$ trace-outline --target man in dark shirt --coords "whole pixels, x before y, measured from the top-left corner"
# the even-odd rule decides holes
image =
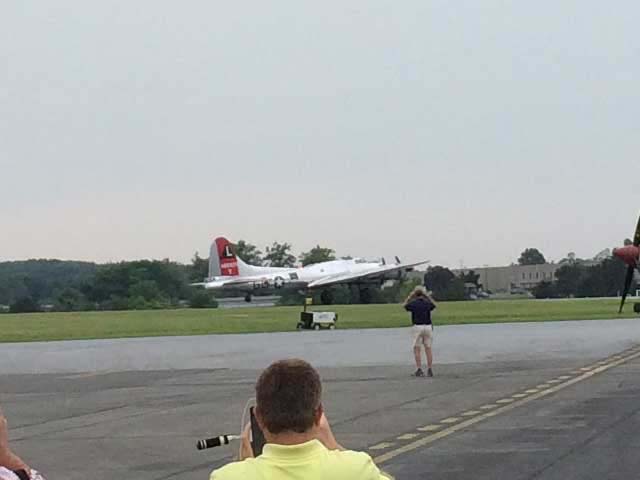
[[[424,346],[427,362],[427,375],[433,378],[432,363],[432,347],[433,330],[431,318],[431,311],[436,308],[435,303],[425,288],[418,285],[404,303],[404,308],[411,312],[412,322],[412,330],[414,357],[417,369],[414,375],[420,377],[425,376],[421,366],[421,345]]]

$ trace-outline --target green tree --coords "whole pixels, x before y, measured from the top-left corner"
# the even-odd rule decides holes
[[[334,294],[332,289],[331,288],[327,288],[323,290],[322,291],[320,295],[321,303],[324,305],[332,305],[334,302]]]
[[[47,288],[47,284],[46,280],[37,276],[25,276],[23,283],[27,288],[29,292],[29,296],[38,301],[46,300],[51,292],[51,290]]]
[[[542,253],[538,249],[534,248],[526,248],[521,254],[518,260],[518,265],[532,265],[545,264],[546,260]]]
[[[191,265],[187,266],[187,273],[188,277],[191,282],[201,282],[208,277],[209,273],[208,271],[209,267],[209,258],[201,258],[196,251],[191,261]]]
[[[132,298],[140,297],[149,302],[158,300],[162,299],[163,295],[158,286],[157,282],[153,280],[140,280],[134,284],[129,287],[128,296]]]
[[[577,288],[576,295],[580,297],[605,297],[616,296],[621,293],[623,287],[623,283],[626,273],[627,267],[619,258],[608,258],[597,265],[587,268]],[[631,292],[636,289],[632,281]]]
[[[403,302],[414,288],[422,283],[419,278],[409,278],[396,281],[390,286],[380,289],[380,294],[382,303],[399,303]]]
[[[0,303],[5,304],[11,304],[22,298],[30,296],[30,292],[24,283],[24,277],[19,275],[10,275],[5,278],[0,280]]]
[[[335,253],[333,249],[320,247],[319,244],[308,252],[303,252],[299,258],[303,266],[311,265],[312,264],[335,260]]]
[[[56,310],[61,311],[71,311],[86,310],[88,307],[86,300],[82,292],[77,289],[71,287],[67,287],[58,294],[56,301]]]
[[[369,287],[353,284],[339,284],[328,287],[319,292],[314,293],[313,297],[316,304],[330,305],[335,304],[342,304],[344,305],[353,304],[372,303],[367,301],[372,297],[368,294]]]
[[[532,293],[536,299],[541,299],[552,298],[556,298],[558,295],[556,284],[549,281],[542,281],[533,288]]]
[[[136,296],[134,297],[129,297],[127,304],[127,310],[146,310],[151,308],[150,304],[141,296]]]
[[[34,260],[7,262],[0,262],[0,304],[10,305],[21,298],[29,296],[40,303],[55,303],[57,297],[66,287],[80,289],[82,285],[92,282],[97,267],[95,263],[40,259]]]
[[[440,266],[429,266],[424,276],[424,284],[427,289],[432,291],[436,299],[440,299],[449,287],[451,282],[454,280],[455,276],[448,268]]]
[[[475,285],[478,286],[478,281],[480,277],[480,274],[476,274],[473,270],[471,270],[465,273],[460,272],[460,279],[465,283],[470,283]]]
[[[464,282],[459,278],[454,278],[451,282],[448,288],[445,292],[443,300],[447,300],[456,301],[465,300],[465,291]]]
[[[622,283],[626,273],[627,266],[620,260],[616,258],[607,258],[598,264],[588,267],[583,264],[575,262],[566,262],[555,272],[556,280],[552,285],[553,289],[551,296],[547,285],[540,285],[540,292],[534,291],[534,295],[546,298],[550,296],[577,297],[610,297],[619,295],[622,289]],[[632,283],[631,292],[635,288]]]
[[[187,298],[191,293],[187,284],[187,273],[184,267],[168,260],[158,261],[141,260],[132,262],[122,262],[114,264],[101,265],[96,273],[95,280],[84,292],[91,301],[101,303],[103,308],[109,308],[120,309],[123,305],[127,305],[129,298],[141,298],[153,303],[154,308],[161,304],[176,304],[178,300]],[[140,306],[140,302],[135,300],[136,309]]]
[[[282,243],[274,242],[271,246],[266,246],[266,253],[264,257],[265,263],[273,267],[293,267],[295,263],[295,257],[291,253],[292,246],[287,243]]]
[[[125,310],[129,309],[129,297],[124,297],[113,295],[108,300],[101,302],[100,308],[103,310],[118,310],[116,311]]]
[[[348,285],[336,285],[330,288],[332,289],[333,303],[336,304],[343,305],[352,304],[353,302],[352,288]]]
[[[576,256],[575,252],[569,252],[566,257],[561,260],[558,262],[560,265],[569,264],[584,263],[584,259],[582,259]]]
[[[424,282],[426,287],[433,292],[433,295],[436,300],[463,300],[465,295],[464,286],[464,281],[460,278],[455,276],[448,268],[440,266],[428,267],[428,269],[424,276]]]
[[[378,289],[372,287],[363,287],[358,289],[360,304],[368,304],[377,303],[378,297],[377,293]]]
[[[192,296],[190,302],[190,308],[216,308],[218,305],[218,303],[214,297],[209,291],[205,290],[197,290]]]
[[[554,273],[557,280],[556,285],[556,290],[559,295],[565,297],[577,296],[578,288],[586,274],[586,267],[577,263],[572,264],[566,264],[561,267]]]
[[[26,313],[39,312],[40,310],[38,303],[31,297],[27,296],[20,299],[10,305],[10,313]]]
[[[278,301],[278,305],[287,306],[299,306],[303,305],[306,295],[299,291],[293,290],[285,290]],[[314,303],[317,301],[314,297]]]
[[[239,240],[234,246],[235,252],[237,256],[245,262],[251,265],[261,265],[263,261],[262,256],[262,252],[254,245],[248,243],[243,240]]]

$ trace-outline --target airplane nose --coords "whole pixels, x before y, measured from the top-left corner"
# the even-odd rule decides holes
[[[626,264],[632,266],[637,266],[640,253],[640,248],[633,245],[629,245],[624,247],[618,248],[613,249],[613,255],[619,258]]]

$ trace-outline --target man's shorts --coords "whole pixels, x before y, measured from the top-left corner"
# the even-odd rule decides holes
[[[419,346],[423,343],[427,348],[431,348],[432,345],[433,333],[432,325],[413,325],[411,331],[413,339],[413,346]]]

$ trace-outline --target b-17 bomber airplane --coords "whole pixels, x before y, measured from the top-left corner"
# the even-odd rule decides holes
[[[403,279],[416,266],[429,263],[425,261],[409,264],[402,264],[396,256],[396,264],[386,264],[383,260],[379,262],[369,262],[362,259],[334,260],[296,268],[254,266],[246,263],[236,255],[234,247],[226,238],[218,237],[211,246],[209,261],[209,276],[204,282],[191,284],[195,286],[202,286],[206,289],[240,291],[244,292],[246,301],[251,301],[251,293],[260,290],[269,290],[278,291],[284,289],[307,290],[317,289],[341,284],[352,285],[380,285],[387,280]]]

